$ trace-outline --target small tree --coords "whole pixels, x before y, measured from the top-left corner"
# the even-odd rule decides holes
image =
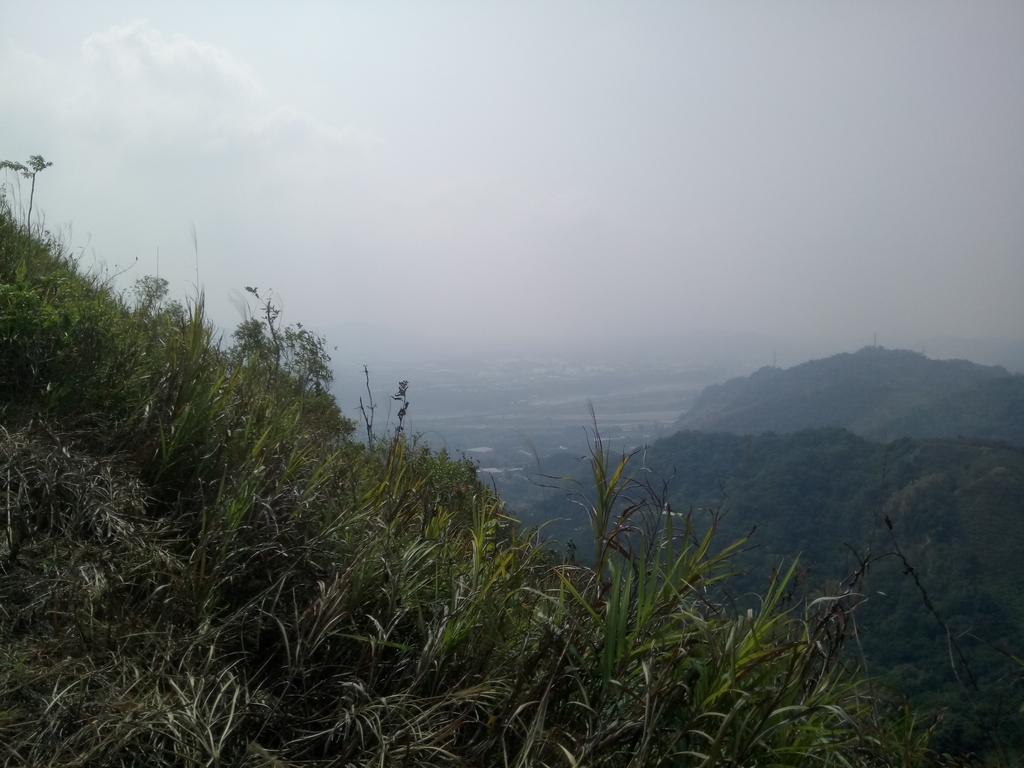
[[[175,300],[167,301],[169,283],[166,279],[150,275],[137,279],[131,292],[135,295],[132,308],[138,321],[150,324],[154,328],[168,320],[177,322],[184,321],[186,314],[185,309],[181,303]]]
[[[136,299],[135,308],[136,312],[145,315],[150,315],[155,313],[163,303],[167,295],[169,285],[168,280],[150,275],[137,279],[132,290]]]
[[[9,169],[19,173],[25,178],[31,180],[30,199],[26,221],[26,225],[30,230],[31,222],[31,218],[34,196],[35,177],[37,173],[48,167],[52,166],[52,162],[48,162],[40,155],[33,155],[29,157],[27,165],[19,162],[9,161],[0,161],[0,169]]]
[[[356,424],[343,416],[329,390],[334,377],[324,338],[303,327],[301,323],[284,327],[280,322],[280,309],[273,301],[270,290],[261,295],[256,287],[245,288],[261,302],[259,313],[264,319],[249,315],[247,307],[241,305],[247,316],[232,333],[234,343],[229,353],[235,364],[241,366],[256,366],[263,371],[270,388],[287,397],[299,397],[303,405],[303,419],[310,431],[320,434],[326,441],[335,443],[348,439]]]

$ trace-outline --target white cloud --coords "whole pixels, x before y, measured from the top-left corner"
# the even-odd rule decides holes
[[[96,141],[135,151],[164,154],[177,148],[191,152],[219,152],[227,147],[260,150],[328,151],[362,149],[380,142],[371,132],[331,126],[285,104],[276,103],[253,70],[223,48],[179,34],[166,35],[143,19],[87,36],[74,60],[63,65],[14,48],[3,69],[15,74],[4,89],[11,99],[79,133],[86,132]]]
[[[263,90],[256,76],[227,52],[211,44],[195,41],[179,34],[168,38],[142,19],[87,37],[82,46],[82,59],[98,73],[108,74],[112,80],[121,82],[160,83],[166,91],[199,89],[225,96],[242,94],[261,95]]]
[[[320,150],[355,148],[365,149],[380,146],[382,139],[371,131],[357,129],[351,126],[336,128],[320,121],[308,114],[287,106],[282,106],[261,113],[246,124],[243,134],[254,145],[282,148],[292,147]]]

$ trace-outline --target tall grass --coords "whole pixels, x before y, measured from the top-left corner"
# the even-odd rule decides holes
[[[715,599],[714,583],[728,575],[730,547],[696,536],[688,518],[666,510],[629,475],[629,459],[612,460],[595,433],[593,528],[597,565],[587,568],[559,561],[513,521],[470,464],[432,453],[400,435],[364,447],[322,428],[324,402],[295,379],[268,374],[260,358],[222,350],[198,300],[185,311],[128,301],[78,269],[56,244],[32,237],[0,206],[0,530],[0,757],[5,765],[60,766],[396,765],[565,766],[921,764],[934,758],[914,727],[896,735],[881,725],[841,655],[850,606],[842,595],[799,606],[789,603],[785,577],[763,596],[760,610],[737,614]],[[645,534],[633,522],[642,515],[659,519]]]

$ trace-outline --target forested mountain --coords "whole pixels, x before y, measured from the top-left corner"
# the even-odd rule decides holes
[[[866,347],[855,353],[841,354],[785,369],[765,367],[748,376],[708,387],[676,423],[675,430],[687,429],[755,434],[770,431],[786,433],[813,427],[843,427],[867,438],[885,440],[900,437],[984,437],[1024,445],[1024,376],[1010,374],[1000,366],[982,366],[963,360],[932,360],[916,352]]]
[[[888,444],[869,441],[841,428],[824,428],[783,435],[771,433],[757,436],[686,431],[661,440],[634,456],[629,465],[636,480],[657,490],[677,513],[689,514],[700,533],[714,520],[719,542],[732,542],[753,533],[734,561],[739,574],[729,587],[740,606],[757,604],[752,596],[798,557],[802,593],[812,598],[829,594],[868,564],[856,589],[864,596],[856,611],[858,646],[847,650],[886,685],[921,706],[950,709],[939,728],[945,742],[982,749],[993,736],[1022,743],[1020,667],[1005,654],[1024,651],[1024,456],[1020,447],[974,439],[901,439]],[[524,510],[529,522],[547,518],[546,535],[579,547],[579,557],[588,557],[586,508],[575,502],[587,496],[545,489],[543,514],[539,489]],[[544,464],[546,473],[586,478],[587,465],[561,455]],[[652,523],[632,520],[638,530]]]

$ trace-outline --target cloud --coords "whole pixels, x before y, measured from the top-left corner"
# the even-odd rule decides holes
[[[82,58],[98,74],[104,74],[114,83],[160,84],[165,92],[203,90],[220,96],[261,95],[263,88],[253,73],[224,50],[211,44],[195,41],[179,34],[168,38],[142,19],[89,36],[82,45]]]
[[[53,120],[98,141],[138,152],[168,154],[176,149],[202,153],[214,153],[229,149],[316,151],[362,150],[380,143],[371,132],[328,125],[305,113],[275,101],[252,69],[220,47],[179,34],[167,35],[142,19],[87,36],[74,60],[63,65],[17,49],[8,54],[9,71],[18,73],[17,82],[8,81],[8,95]]]
[[[266,94],[255,75],[223,49],[178,35],[168,38],[144,21],[137,21],[89,36],[80,47],[78,98],[73,101],[70,118],[99,135],[166,152],[167,144],[186,143],[199,151],[217,149],[234,136],[243,135],[258,115]]]
[[[260,114],[247,123],[242,133],[252,144],[271,148],[298,147],[315,150],[360,148],[365,149],[375,148],[383,143],[381,138],[371,131],[358,129],[352,126],[336,128],[320,121],[308,114],[287,106],[281,106]]]

